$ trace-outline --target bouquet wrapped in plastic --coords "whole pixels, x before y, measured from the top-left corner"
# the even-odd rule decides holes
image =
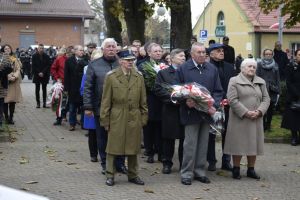
[[[60,117],[61,115],[62,105],[63,97],[63,93],[64,87],[61,82],[56,82],[51,88],[49,93],[48,98],[47,104],[51,106],[52,110],[55,111],[57,116]]]
[[[211,128],[210,133],[215,134],[221,135],[221,134],[225,129],[225,114],[224,107],[228,105],[229,105],[229,103],[227,99],[223,99],[220,104],[220,106],[217,110],[213,116],[213,120],[214,122],[212,126],[211,124]]]
[[[193,82],[194,83],[189,83],[181,85],[174,85],[170,86],[171,88],[171,95],[170,95],[172,103],[177,103],[177,101],[185,100],[186,99],[192,99],[194,100],[196,104],[195,109],[211,115],[213,115],[215,111],[214,104],[214,100],[210,94],[210,92],[203,86],[197,83]]]

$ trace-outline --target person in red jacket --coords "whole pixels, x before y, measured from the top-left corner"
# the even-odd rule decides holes
[[[52,65],[50,70],[53,77],[55,81],[60,82],[63,84],[64,82],[64,70],[65,62],[67,59],[68,58],[66,49],[65,48],[61,48],[60,50],[61,56],[58,56],[54,61]],[[61,125],[62,120],[62,116],[65,114],[65,110],[62,110],[61,115],[60,117],[57,112],[57,116],[56,120],[53,125]]]

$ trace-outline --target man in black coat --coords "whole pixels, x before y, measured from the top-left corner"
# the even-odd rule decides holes
[[[280,79],[283,81],[286,79],[286,73],[287,65],[289,64],[289,60],[286,53],[282,51],[282,45],[278,40],[275,44],[274,52],[274,56],[273,57],[276,63],[278,64],[279,70]]]
[[[230,37],[226,36],[224,37],[223,38],[223,43],[224,47],[223,45],[224,53],[224,61],[225,61],[233,65],[235,64],[235,51],[233,47],[229,45],[229,38]]]
[[[84,52],[83,48],[81,45],[77,45],[74,47],[75,53],[75,55],[67,59],[65,63],[64,74],[64,89],[67,93],[68,95],[69,107],[69,117],[70,131],[74,131],[77,121],[76,117],[77,113],[77,109],[80,108],[82,102],[82,98],[80,94],[80,87],[83,74],[83,71],[84,67],[89,63],[83,58]]]
[[[224,45],[217,43],[212,45],[211,45],[209,49],[210,59],[210,63],[214,65],[218,70],[221,83],[223,90],[223,99],[227,99],[226,95],[230,78],[234,76],[235,76],[235,71],[233,65],[225,61],[224,60],[224,48],[223,50]],[[207,155],[207,160],[209,164],[208,169],[210,171],[216,171],[216,161],[217,163],[215,152],[215,141],[216,135],[211,133],[209,136],[208,150]],[[223,154],[222,159],[222,164],[221,169],[232,171],[232,167],[230,163],[231,159],[230,160],[230,155],[227,154]],[[222,149],[223,151],[225,141],[226,131],[228,120],[229,112],[229,108],[230,107],[226,106],[224,107],[225,113],[225,124],[224,122],[225,129],[223,133],[222,131]]]
[[[51,64],[50,59],[48,55],[44,53],[44,45],[39,43],[37,52],[32,56],[32,67],[33,79],[33,83],[35,83],[35,92],[37,105],[36,108],[40,108],[40,84],[42,84],[43,100],[43,107],[46,108],[46,107],[47,85],[49,81],[50,73],[50,68]]]
[[[162,107],[162,112],[161,116],[162,120],[162,158],[163,166],[162,173],[167,174],[171,173],[171,169],[173,165],[172,159],[174,154],[175,144],[175,139],[180,139],[179,142],[178,153],[180,168],[181,168],[183,153],[184,127],[180,123],[180,115],[179,110],[180,104],[174,104],[171,100],[170,93],[164,84],[172,85],[175,79],[176,71],[177,67],[182,64],[185,60],[185,55],[184,50],[180,49],[175,49],[170,52],[171,66],[166,69],[159,71],[156,78],[154,93],[159,97],[163,104]]]
[[[105,77],[108,72],[118,67],[118,61],[116,56],[117,42],[112,38],[106,38],[103,42],[101,48],[103,52],[103,57],[97,59],[90,62],[86,74],[86,79],[84,85],[83,104],[86,115],[95,117],[96,129],[96,134],[94,139],[97,140],[97,144],[100,157],[102,170],[101,173],[105,175],[106,167],[106,151],[105,153],[108,138],[107,133],[103,126],[102,127],[99,120],[100,116],[100,109],[101,101],[103,90],[103,86]],[[124,164],[125,160],[125,156],[117,156],[115,161],[116,165],[116,171],[123,173],[127,173],[127,170]]]

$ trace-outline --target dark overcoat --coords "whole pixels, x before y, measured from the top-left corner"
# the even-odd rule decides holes
[[[154,87],[155,93],[160,99],[163,103],[162,108],[162,112],[161,116],[162,120],[162,136],[163,138],[172,139],[180,139],[184,137],[184,127],[181,125],[180,120],[180,106],[175,104],[171,102],[170,93],[166,88],[165,85],[172,85],[175,79],[175,69],[171,66],[166,69],[159,71],[156,78],[155,89]]]
[[[39,53],[35,53],[32,57],[32,65],[33,83],[35,83],[48,84],[50,75],[50,69],[51,63],[50,58],[47,54],[43,53],[40,55]],[[42,73],[45,75],[42,77],[41,77],[37,74]]]
[[[180,83],[182,84],[195,82],[202,85],[208,90],[215,101],[214,107],[219,107],[221,101],[223,96],[223,91],[220,80],[217,68],[210,63],[205,62],[199,67],[195,65],[192,59],[190,59],[183,64],[176,70],[176,74],[175,83]],[[210,117],[203,112],[198,111],[194,108],[188,108],[185,102],[180,105],[180,117],[182,125],[187,125],[198,124]]]
[[[298,111],[294,111],[290,109],[290,106],[293,101],[300,101],[300,64],[295,62],[293,62],[288,65],[286,73],[286,81],[287,89],[286,104],[285,111],[283,117],[281,126],[284,128],[289,129],[295,131],[297,130],[300,131],[300,112]]]
[[[81,82],[83,74],[83,70],[84,68],[88,63],[87,61],[83,59],[78,61],[77,60],[75,56],[71,56],[73,57],[68,58],[65,63],[64,74],[64,90],[68,92],[68,101],[71,103],[79,103],[83,100],[80,94],[80,90]]]

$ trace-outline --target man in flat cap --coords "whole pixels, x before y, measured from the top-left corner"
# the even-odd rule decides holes
[[[229,82],[230,78],[236,75],[235,74],[235,73],[233,65],[225,61],[224,60],[224,45],[217,43],[215,43],[210,46],[208,50],[209,52],[210,59],[210,63],[214,65],[218,70],[219,76],[223,90],[223,99],[227,99],[226,95]],[[207,154],[207,160],[209,164],[208,169],[208,171],[216,171],[216,161],[217,163],[215,152],[215,141],[216,135],[214,134],[210,134],[209,137],[208,149]],[[222,169],[231,171],[232,167],[230,163],[231,159],[230,160],[230,155],[224,154],[223,153],[222,159],[222,163],[221,167]],[[225,129],[222,133],[222,149],[223,151],[225,141],[226,131],[228,119],[229,112],[229,108],[230,107],[226,106],[224,107],[225,113]]]
[[[138,166],[137,156],[140,151],[140,146],[142,127],[147,124],[148,115],[148,111],[146,97],[146,92],[143,75],[134,68],[134,64],[135,56],[128,50],[118,52],[119,62],[119,67],[107,73],[103,87],[103,92],[100,111],[100,122],[108,133],[108,138],[106,150],[107,155],[106,160],[106,185],[113,186],[114,182],[115,167],[114,160],[117,155],[125,155],[128,159],[128,181],[138,185],[144,185],[144,182],[139,178],[137,170]]]
[[[230,37],[227,36],[223,37],[223,43],[224,47],[223,45],[224,53],[224,61],[225,61],[233,65],[234,65],[235,61],[235,51],[233,47],[229,45],[229,38]]]

